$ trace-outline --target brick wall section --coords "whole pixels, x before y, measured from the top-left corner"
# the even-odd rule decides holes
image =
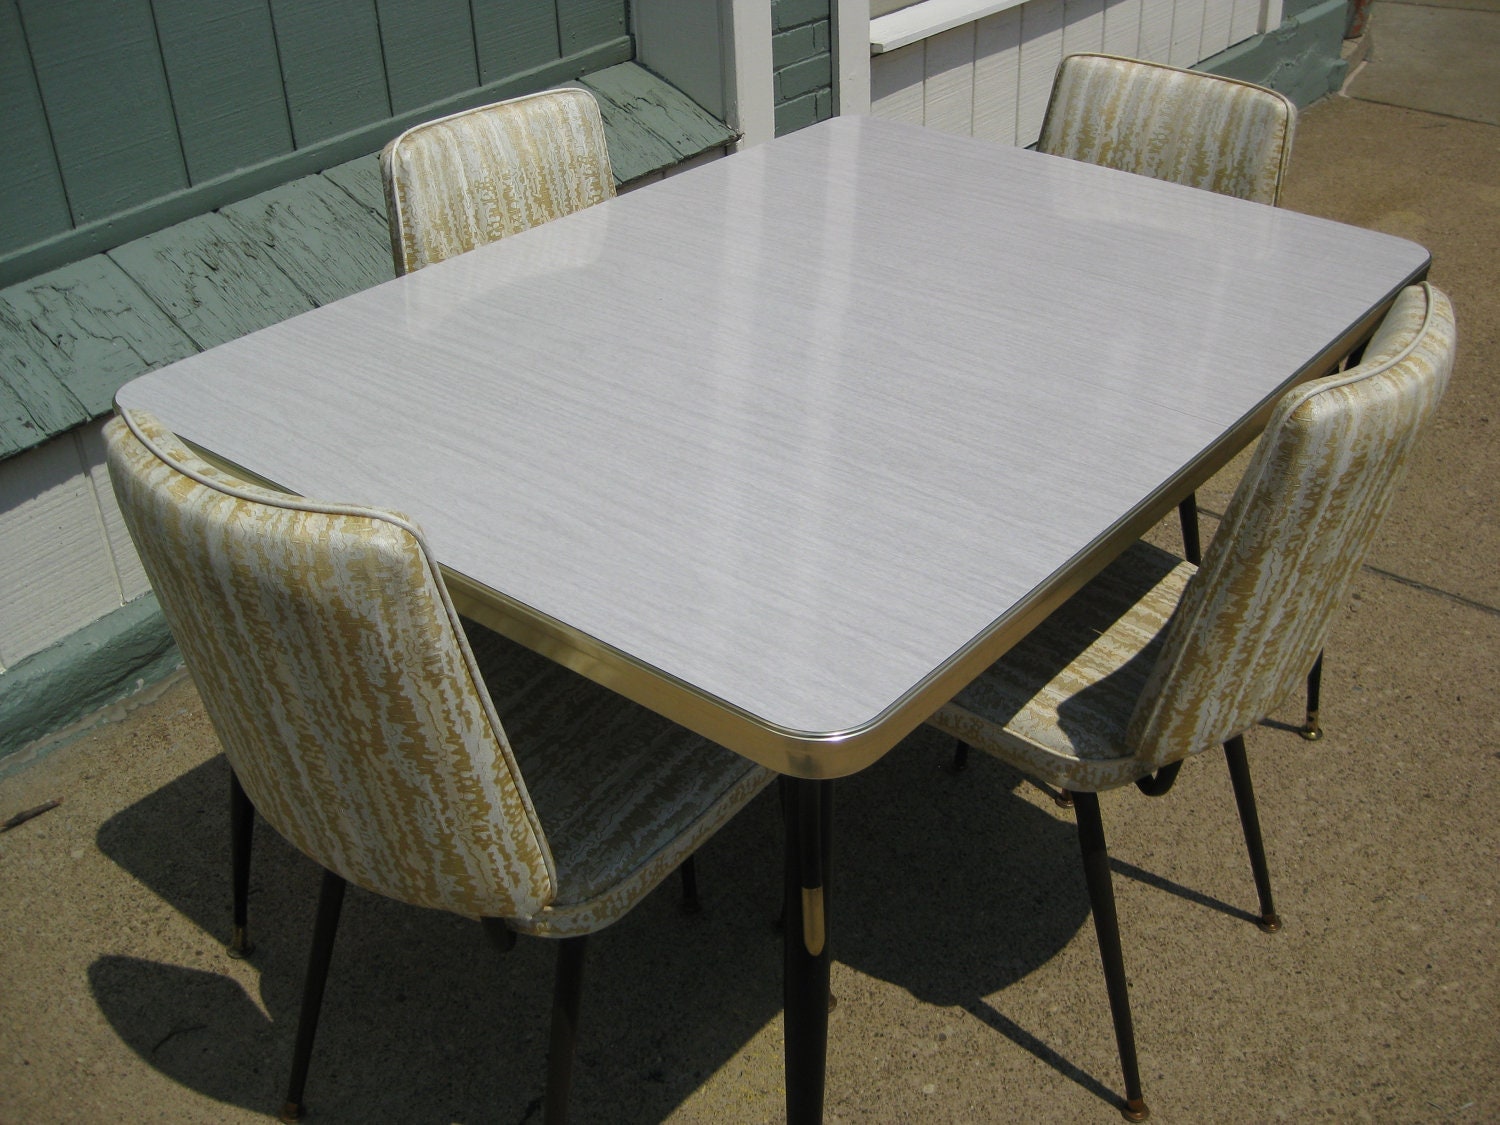
[[[831,49],[830,0],[773,0],[773,63],[775,83],[775,129],[777,136],[788,133],[833,116],[833,63]]]

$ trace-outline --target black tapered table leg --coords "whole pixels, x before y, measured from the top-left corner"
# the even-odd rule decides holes
[[[786,813],[786,864],[784,944],[784,1012],[787,1121],[791,1125],[808,1125],[822,1120],[826,1060],[830,960],[828,890],[831,861],[832,782],[783,777],[781,784]]]

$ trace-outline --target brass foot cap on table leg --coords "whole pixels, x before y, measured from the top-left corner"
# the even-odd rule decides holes
[[[236,926],[233,930],[231,940],[226,947],[227,955],[234,959],[241,960],[249,958],[254,951],[255,946],[247,940],[245,928]]]
[[[1142,1098],[1127,1099],[1121,1110],[1122,1116],[1133,1122],[1143,1121],[1149,1118],[1150,1114],[1148,1107]]]
[[[1259,929],[1266,933],[1277,933],[1282,927],[1282,922],[1277,913],[1271,912],[1258,919],[1256,923]]]
[[[278,1116],[279,1120],[287,1125],[294,1125],[294,1123],[300,1122],[305,1111],[305,1106],[297,1102],[288,1101],[283,1105]]]
[[[1306,741],[1319,741],[1325,736],[1316,713],[1310,713],[1304,725],[1297,731]]]

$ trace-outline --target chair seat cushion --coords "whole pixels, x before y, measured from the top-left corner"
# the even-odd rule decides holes
[[[627,912],[774,778],[774,773],[700,737],[609,690],[481,626],[466,622],[468,637],[551,848],[557,872],[558,893],[554,902],[534,918],[508,919],[512,928],[528,933],[565,937],[599,930]]]
[[[1074,791],[1099,791],[1126,784],[1149,772],[1125,745],[1125,732],[1173,611],[1196,568],[1163,550],[1139,541],[933,716],[929,723],[1045,782]]]

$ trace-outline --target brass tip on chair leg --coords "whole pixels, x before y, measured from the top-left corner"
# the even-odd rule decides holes
[[[287,1101],[283,1105],[278,1115],[278,1119],[287,1125],[293,1125],[301,1120],[305,1110],[305,1106],[299,1102]]]
[[[1256,923],[1259,929],[1266,933],[1277,933],[1282,927],[1282,922],[1277,913],[1273,911],[1266,914],[1256,921]]]
[[[1320,741],[1324,736],[1324,732],[1321,727],[1317,711],[1310,711],[1307,715],[1305,724],[1300,728],[1298,733],[1307,741]]]
[[[1074,806],[1073,796],[1071,792],[1065,789],[1060,789],[1053,793],[1053,798],[1054,802],[1058,807],[1071,810]]]
[[[1127,1099],[1121,1109],[1122,1116],[1133,1122],[1143,1121],[1149,1118],[1150,1112],[1143,1098]]]
[[[241,960],[249,958],[254,951],[254,945],[248,941],[245,926],[234,926],[230,942],[226,946],[227,955],[234,959]]]

